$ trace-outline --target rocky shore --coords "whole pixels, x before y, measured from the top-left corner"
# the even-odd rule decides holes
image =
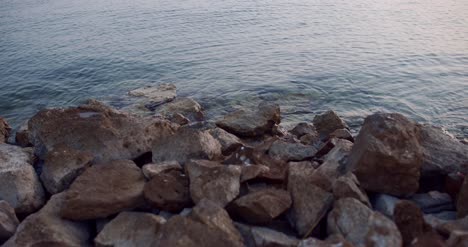
[[[218,120],[206,119],[200,103],[188,98],[178,98],[174,84],[131,90],[130,95],[138,98],[138,106],[117,110],[93,99],[78,107],[41,110],[13,135],[7,122],[0,117],[0,243],[4,246],[241,246],[287,247],[434,246],[460,247],[468,246],[468,171],[468,146],[456,140],[439,128],[417,123],[398,113],[377,113],[367,116],[358,134],[353,136],[345,122],[332,110],[321,113],[309,122],[298,123],[292,129],[281,126],[281,113],[279,105],[263,102],[256,108],[235,111]]]

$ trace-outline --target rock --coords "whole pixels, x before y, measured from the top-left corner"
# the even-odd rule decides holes
[[[336,200],[337,199],[349,197],[354,198],[358,200],[370,208],[371,206],[369,199],[366,193],[359,187],[359,183],[357,179],[354,174],[350,173],[346,175],[339,177],[333,184],[333,194]]]
[[[212,129],[209,131],[212,136],[221,143],[222,152],[225,156],[230,154],[235,150],[243,145],[242,141],[236,136],[232,134],[231,134],[224,130],[220,128],[214,128],[216,129]]]
[[[30,132],[28,128],[28,121],[25,122],[25,123],[20,126],[16,132],[15,140],[16,144],[22,147],[32,147],[33,145],[32,141],[30,138]]]
[[[435,229],[440,233],[445,236],[449,236],[452,232],[459,231],[467,231],[468,233],[468,216],[465,217],[460,219],[450,220],[440,220],[440,218],[435,226]]]
[[[448,247],[468,247],[468,232],[466,231],[456,231],[452,233],[446,243]]]
[[[156,163],[152,163],[146,164],[142,167],[142,171],[145,177],[149,180],[153,177],[160,174],[173,171],[174,170],[182,171],[183,169],[181,165],[176,161],[166,161],[168,162]]]
[[[157,86],[144,86],[146,87],[136,89],[129,92],[129,95],[139,97],[143,97],[148,98],[149,102],[148,104],[154,107],[171,101],[175,99],[177,95],[176,90],[176,86],[173,84],[164,83]]]
[[[414,247],[447,247],[446,243],[445,242],[441,237],[441,236],[434,232],[427,232],[415,239],[414,240],[409,246]]]
[[[314,161],[304,161],[296,162],[290,161],[292,162],[288,162],[288,166],[299,166],[310,167],[316,169],[321,165],[318,162]]]
[[[200,104],[194,100],[190,98],[179,98],[167,104],[161,106],[157,111],[163,115],[169,118],[173,118],[175,114],[180,114],[182,115],[191,121],[201,121],[204,119],[204,115],[203,110]]]
[[[330,110],[315,116],[313,120],[313,125],[314,125],[322,140],[325,140],[329,138],[330,134],[339,129],[347,129],[348,127],[346,123],[337,115],[337,113],[332,110]]]
[[[27,246],[90,246],[89,242],[91,235],[91,229],[86,223],[67,220],[61,218],[58,214],[63,203],[64,193],[60,193],[52,196],[45,206],[37,212],[30,215],[21,222],[13,236],[3,245],[4,247]]]
[[[150,247],[156,237],[156,234],[166,221],[164,218],[150,213],[134,212],[122,212],[115,218],[104,226],[103,230],[99,232],[97,236],[94,240],[96,246],[100,247],[109,246],[146,246]]]
[[[394,210],[396,206],[396,205],[400,200],[399,198],[395,197],[385,194],[379,194],[375,195],[372,201],[373,209],[385,215],[390,218],[393,218]]]
[[[36,173],[32,164],[34,159],[31,148],[23,148],[3,143],[4,144],[0,144],[0,198],[6,201],[14,208],[17,214],[29,214],[40,208],[45,202],[45,197],[43,188]]]
[[[15,233],[16,229],[19,224],[19,221],[16,216],[14,209],[8,203],[8,202],[2,200],[1,202],[0,200],[0,243],[2,243],[7,240]]]
[[[420,170],[422,162],[422,151],[419,144],[419,130],[415,123],[409,120],[402,115],[393,113],[377,113],[367,117],[358,135],[348,160],[348,165],[354,169],[354,172],[364,189],[369,191],[389,194],[397,196],[409,196],[415,193],[419,187]]]
[[[458,195],[460,191],[464,181],[464,176],[460,173],[450,173],[452,174],[448,174],[445,178],[443,191],[447,192],[451,197],[455,199]]]
[[[422,193],[414,195],[409,199],[418,205],[424,213],[435,213],[443,211],[447,211],[454,210],[455,208],[454,204],[449,194],[436,191],[432,191],[428,193]]]
[[[426,224],[421,209],[415,203],[405,200],[401,200],[396,206],[394,212],[394,220],[402,236],[404,246],[409,246],[414,240],[421,236],[426,232],[431,231],[430,226]]]
[[[90,166],[94,156],[88,152],[83,152],[67,148],[68,147],[59,147],[48,153],[46,156],[42,171],[40,177],[45,187],[50,194],[55,194],[66,190],[74,180],[77,177],[88,167]]]
[[[341,176],[346,174],[352,170],[348,165],[348,157],[354,144],[349,141],[343,139],[339,139],[335,141],[335,146],[331,150],[324,158],[323,163],[316,169],[319,171],[330,179],[333,180]]]
[[[262,189],[250,193],[235,200],[229,208],[234,214],[238,215],[248,223],[257,224],[265,224],[270,222],[291,207],[291,197],[288,191],[269,188],[267,189]]]
[[[275,124],[279,124],[281,119],[280,113],[280,109],[278,105],[265,102],[262,102],[256,110],[240,110],[232,113],[226,116],[221,120],[215,123],[217,126],[229,132],[239,136],[246,137],[256,137],[261,136],[267,133],[271,132]]]
[[[174,113],[169,117],[169,121],[173,122],[174,123],[178,124],[182,126],[182,125],[186,125],[190,123],[190,120],[181,114],[179,113]]]
[[[168,136],[164,136],[154,141],[153,146],[153,162],[158,163],[168,161],[176,161],[183,165],[190,159],[204,159],[213,160],[221,157],[221,144],[207,131],[205,131],[188,127],[181,127],[176,131],[174,135]]]
[[[298,138],[300,138],[303,136],[307,134],[312,135],[318,135],[318,134],[315,128],[312,124],[304,122],[300,122],[302,123],[299,123],[291,130],[289,132],[294,135]]]
[[[57,146],[66,146],[72,149],[83,152],[89,152],[94,155],[96,163],[103,163],[114,160],[123,159],[134,159],[151,150],[153,140],[159,139],[164,135],[170,135],[174,130],[173,126],[168,122],[160,121],[152,121],[119,112],[97,101],[90,101],[88,104],[77,107],[62,109],[47,109],[39,112],[31,118],[28,124],[32,141],[34,145],[36,155],[44,160],[46,154],[52,150]]]
[[[269,171],[270,170],[268,166],[260,165],[245,165],[241,166],[241,170],[242,169],[240,182],[242,183],[243,182],[254,179],[264,174],[267,174]]]
[[[354,142],[354,139],[352,135],[349,131],[350,130],[344,129],[338,129],[336,130],[330,134],[330,138],[345,139],[349,141]]]
[[[190,180],[190,191],[192,199],[197,204],[201,199],[206,198],[224,207],[226,205],[239,195],[241,168],[238,166],[232,165],[226,166],[213,162],[202,160],[192,160],[186,164],[185,168]]]
[[[292,236],[289,236],[285,234],[266,227],[260,227],[250,226],[238,223],[235,224],[235,225],[244,238],[244,242],[246,247],[296,247],[300,241],[298,239]]]
[[[466,177],[459,193],[459,195],[457,201],[457,207],[458,217],[461,218],[468,216],[468,180]]]
[[[87,169],[78,177],[75,180],[70,187],[65,193],[65,198],[60,213],[63,218],[74,220],[88,220],[92,219],[103,218],[127,209],[131,209],[140,205],[143,199],[143,190],[145,183],[145,179],[140,169],[132,161],[126,160],[119,160],[107,163],[95,165]]]
[[[322,142],[321,141],[319,135],[316,133],[308,133],[310,134],[306,134],[300,137],[300,142],[305,145],[308,145],[316,147],[316,148],[320,146]]]
[[[363,246],[402,247],[402,237],[397,227],[392,221],[381,214],[373,211],[357,200],[353,198],[343,198],[335,202],[333,210],[328,214],[328,230],[329,234],[340,234],[347,240],[357,247]]]
[[[191,206],[192,202],[189,190],[189,179],[180,170],[173,170],[165,173],[161,173],[154,176],[151,179],[144,187],[144,197],[151,207],[158,209],[175,213],[180,211],[187,207]]]
[[[0,117],[0,143],[4,143],[8,141],[9,135],[10,137],[11,128],[7,122],[4,118]]]
[[[269,151],[269,155],[276,159],[287,161],[301,161],[312,158],[316,154],[317,150],[312,146],[305,145],[300,143],[293,143],[282,140],[276,140],[272,145]]]
[[[331,235],[330,237],[323,241],[318,239],[312,238],[308,238],[303,240],[299,243],[298,247],[353,247],[353,245],[344,239],[342,236],[338,235]]]

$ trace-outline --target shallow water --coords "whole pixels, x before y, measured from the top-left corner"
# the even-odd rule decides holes
[[[100,1],[88,0],[0,0],[0,113],[16,126],[43,107],[75,105],[89,98],[96,98],[120,107],[128,102],[126,91],[145,85],[172,82],[178,86],[180,95],[194,97],[202,103],[210,116],[216,117],[241,106],[251,107],[261,100],[277,101],[282,107],[286,121],[310,120],[318,112],[328,109],[335,109],[352,125],[357,125],[364,115],[377,111],[398,111],[416,120],[443,126],[460,137],[468,137],[468,0],[353,0],[185,0],[179,1],[157,0],[104,0]]]

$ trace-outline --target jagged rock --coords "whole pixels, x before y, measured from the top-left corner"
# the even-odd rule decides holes
[[[299,123],[291,130],[289,132],[294,135],[298,138],[300,138],[303,136],[307,134],[312,135],[318,135],[318,134],[315,128],[312,124],[304,122],[300,122],[302,123]]]
[[[27,121],[21,125],[16,132],[15,139],[16,144],[22,147],[31,147],[33,146],[32,142],[30,138],[30,132],[28,128],[28,121]]]
[[[350,197],[354,198],[358,200],[364,204],[369,207],[371,207],[371,205],[369,199],[367,195],[359,186],[359,182],[355,176],[355,175],[351,173],[347,174],[347,175],[339,177],[333,184],[333,192],[335,199]]]
[[[136,166],[134,162],[127,160],[119,160],[107,163],[94,165],[86,170],[73,182],[68,190],[64,192],[65,196],[63,204],[61,208],[60,213],[63,218],[74,220],[87,220],[101,218],[117,213],[126,209],[131,209],[141,204],[143,197],[143,190],[145,183],[145,179],[140,169]]]
[[[350,172],[351,168],[349,168],[347,161],[353,146],[353,143],[347,140],[341,139],[337,139],[333,148],[325,157],[324,155],[324,162],[316,169],[319,171],[330,179],[333,180],[349,172]]]
[[[358,135],[348,160],[348,165],[354,169],[354,172],[364,189],[374,192],[383,193],[399,196],[408,196],[413,194],[418,190],[419,186],[420,170],[422,162],[422,150],[419,144],[419,130],[415,123],[409,120],[400,114],[392,113],[377,113],[367,117]]]
[[[35,152],[41,159],[44,159],[46,154],[52,150],[57,146],[66,146],[77,151],[88,152],[93,154],[97,163],[120,159],[134,159],[151,150],[153,140],[161,139],[161,136],[169,135],[175,130],[169,122],[161,121],[150,121],[147,119],[138,118],[115,110],[97,101],[90,101],[88,104],[77,107],[62,109],[48,109],[40,111],[29,120],[28,127],[30,131],[31,140],[34,144]]]
[[[405,200],[401,200],[396,206],[394,210],[394,220],[402,236],[404,246],[410,245],[414,240],[421,236],[426,232],[430,231],[431,227],[427,224],[426,225],[421,209],[415,203]]]
[[[4,118],[0,117],[0,143],[4,143],[8,141],[9,135],[10,137],[11,128],[7,122]]]
[[[83,152],[67,148],[68,147],[58,147],[47,154],[40,177],[45,187],[50,194],[55,194],[66,190],[74,180],[77,177],[88,167],[90,166],[94,156],[88,152]]]
[[[319,135],[316,133],[308,133],[310,134],[306,134],[300,137],[300,139],[299,139],[302,144],[307,145],[313,146],[317,148],[321,145],[322,141],[320,139]]]
[[[240,183],[241,167],[234,165],[225,166],[218,163],[202,160],[190,160],[185,166],[186,170],[186,174],[188,174],[190,181],[190,191],[192,199],[197,204],[201,199],[206,198],[211,200],[217,203],[223,207],[236,198],[239,193]]]
[[[337,113],[332,110],[330,110],[315,116],[313,120],[313,124],[318,132],[322,140],[325,140],[329,138],[330,134],[339,129],[347,129],[348,127],[346,123],[337,115]]]
[[[204,159],[213,160],[221,157],[221,145],[208,131],[187,127],[182,127],[177,130],[174,135],[165,136],[153,141],[153,162],[158,163],[168,161],[176,161],[183,165],[190,159]]]
[[[1,202],[0,200],[0,243],[1,243],[7,240],[14,234],[19,223],[19,221],[16,216],[14,209],[8,203],[8,202],[2,200]]]
[[[191,121],[201,121],[204,119],[204,115],[203,110],[200,104],[194,100],[190,98],[179,98],[167,104],[161,106],[157,111],[163,115],[167,117],[172,118],[174,114],[180,114],[187,118]]]
[[[147,202],[153,207],[162,210],[172,212],[178,212],[191,205],[191,201],[189,189],[189,179],[180,170],[173,170],[165,173],[161,173],[154,176],[152,178],[144,187],[144,196]]]
[[[353,198],[343,198],[335,202],[333,210],[329,213],[327,222],[329,234],[340,234],[347,240],[357,247],[363,246],[402,247],[402,237],[397,227],[392,221],[381,214],[373,211],[357,200]]]
[[[305,239],[300,242],[298,246],[299,247],[353,247],[353,245],[344,239],[342,236],[338,235],[331,235],[330,237],[323,241],[318,239],[312,238]]]
[[[285,234],[266,227],[259,227],[246,225],[238,223],[235,223],[235,225],[244,238],[244,242],[246,247],[296,247],[300,241],[296,238]]]
[[[457,209],[458,217],[461,218],[468,216],[468,178],[465,177],[465,179],[459,194],[457,202]]]
[[[398,198],[390,195],[384,194],[379,194],[375,195],[372,201],[373,208],[377,211],[389,217],[389,218],[393,218],[394,211],[396,204],[401,200]]]
[[[2,247],[28,246],[90,246],[91,229],[86,223],[67,220],[62,218],[58,215],[64,198],[64,193],[60,193],[52,196],[45,206],[35,213],[30,215],[21,222],[15,233]]]
[[[178,124],[182,126],[182,125],[186,125],[190,123],[190,120],[181,114],[179,113],[174,113],[168,117],[168,120],[174,123]]]
[[[270,169],[269,168],[268,166],[260,165],[243,165],[242,168],[241,177],[240,181],[243,182],[254,179],[264,174],[268,173]]]
[[[284,140],[276,140],[271,146],[269,150],[269,155],[276,159],[287,161],[300,161],[312,158],[316,154],[317,150],[312,146],[306,145],[299,143],[292,142],[288,142]]]
[[[157,232],[166,221],[164,218],[150,213],[134,212],[121,212],[118,216],[108,223],[107,223],[94,240],[95,245],[99,247],[114,246],[146,246],[150,247],[155,240]]]
[[[0,198],[8,202],[13,208],[14,206],[16,214],[29,214],[40,208],[45,202],[45,197],[43,188],[35,171],[32,165],[33,161],[33,153],[31,148],[23,148],[3,143],[0,146]]]
[[[236,136],[220,128],[214,128],[216,129],[211,129],[209,132],[214,138],[218,140],[221,145],[222,149],[222,153],[225,155],[229,155],[231,153],[235,150],[243,145],[242,141]]]
[[[142,171],[146,178],[149,180],[153,177],[157,175],[175,170],[177,170],[182,171],[183,169],[181,165],[176,161],[166,161],[168,162],[156,163],[152,163],[146,164],[142,167]]]
[[[330,134],[330,138],[345,139],[349,141],[354,142],[354,139],[352,135],[349,131],[350,130],[344,129],[338,129],[336,130]]]
[[[436,191],[432,191],[427,193],[415,194],[409,199],[418,205],[424,213],[438,213],[436,212],[455,210],[454,204],[449,194]]]
[[[235,200],[231,205],[229,209],[235,214],[238,215],[247,222],[254,224],[265,224],[270,222],[288,209],[292,204],[291,197],[288,191],[270,188],[267,188],[252,192]]]
[[[177,95],[176,91],[176,87],[174,84],[164,83],[157,86],[147,86],[130,91],[129,90],[129,95],[139,97],[144,97],[150,100],[148,104],[154,107],[171,101],[175,99]]]
[[[249,137],[253,137],[262,136],[263,134],[271,132],[274,125],[280,123],[281,118],[280,113],[280,109],[278,105],[265,102],[262,102],[256,110],[240,110],[232,113],[226,116],[221,120],[215,123],[217,126],[229,132],[239,136]]]

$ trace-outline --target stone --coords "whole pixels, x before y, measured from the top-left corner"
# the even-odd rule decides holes
[[[336,200],[337,199],[349,197],[354,198],[358,200],[370,208],[371,206],[369,199],[367,195],[359,186],[359,182],[354,174],[350,173],[340,177],[334,181],[333,186],[333,194]]]
[[[176,85],[167,83],[163,83],[157,86],[147,86],[129,91],[128,95],[139,97],[143,97],[149,100],[149,104],[153,106],[157,106],[171,101],[175,99],[177,95],[176,90]]]
[[[217,126],[225,130],[238,136],[245,137],[258,137],[271,132],[275,124],[279,124],[281,120],[279,105],[263,102],[254,110],[239,110],[230,114],[226,115],[222,120],[216,122]]]
[[[431,231],[430,226],[426,224],[421,209],[414,203],[410,201],[405,200],[401,200],[396,206],[394,210],[394,221],[398,228],[402,236],[404,246],[410,245],[414,240],[421,236],[426,232]]]
[[[444,240],[441,236],[434,232],[427,232],[415,239],[414,240],[409,246],[414,247],[447,247],[447,245]]]
[[[228,155],[232,153],[233,151],[242,146],[243,146],[243,142],[236,136],[220,128],[214,128],[216,129],[212,129],[209,131],[212,136],[217,140],[218,140],[221,145],[222,152],[224,155]]]
[[[169,103],[162,105],[157,111],[163,115],[169,118],[173,118],[173,114],[180,114],[182,115],[191,121],[203,121],[204,115],[202,107],[199,103],[194,100],[190,98],[179,98]]]
[[[315,116],[313,120],[313,125],[314,125],[322,140],[325,140],[329,138],[330,134],[339,129],[347,129],[348,127],[346,123],[337,115],[337,113],[332,110],[330,110]]]
[[[300,139],[299,139],[302,144],[307,145],[313,146],[317,148],[320,147],[321,143],[322,143],[318,134],[316,133],[308,133],[310,134],[306,134],[300,137]]]
[[[144,186],[144,197],[151,207],[161,210],[172,212],[174,213],[179,212],[185,208],[191,206],[192,202],[189,190],[189,178],[179,170],[173,170],[153,176],[149,182]]]
[[[352,170],[348,164],[348,158],[353,147],[353,143],[347,140],[341,139],[337,139],[334,146],[328,154],[324,156],[324,160],[322,164],[316,169],[330,179],[334,180],[339,177],[346,174]]]
[[[177,124],[182,125],[186,125],[190,123],[190,120],[181,114],[179,113],[175,113],[171,115],[170,115],[168,119],[170,121]]]
[[[6,201],[14,208],[17,214],[24,214],[26,215],[36,211],[45,204],[45,197],[44,190],[36,173],[32,165],[34,157],[31,148],[23,148],[3,143],[0,146],[0,198]]]
[[[23,220],[18,227],[15,233],[2,247],[28,246],[90,246],[91,228],[87,223],[67,220],[60,217],[58,213],[63,203],[64,193],[60,193],[52,196],[45,206],[35,213],[30,215]]]
[[[292,205],[291,197],[288,191],[278,189],[269,188],[265,189],[262,189],[252,192],[233,201],[228,210],[239,216],[248,223],[257,224],[267,224],[287,210]]]
[[[394,113],[376,113],[367,117],[358,135],[348,160],[348,166],[352,167],[363,188],[368,191],[388,194],[396,196],[409,196],[415,193],[419,188],[420,170],[422,163],[422,150],[419,144],[419,130],[416,124],[400,114]]]
[[[212,162],[203,160],[192,160],[185,165],[186,173],[189,177],[190,181],[190,192],[193,202],[197,203],[204,198],[206,198],[224,207],[230,202],[238,196],[240,189],[240,185],[241,167],[234,165],[227,165],[229,166],[222,165],[216,162]]]
[[[335,201],[333,210],[329,213],[327,222],[328,234],[338,234],[342,236],[348,241],[357,247],[372,246],[376,246],[401,247],[403,243],[401,235],[397,227],[392,221],[381,214],[373,211],[357,200],[353,198],[345,198]]]
[[[396,206],[396,204],[401,200],[398,198],[390,195],[384,194],[376,194],[373,199],[372,201],[373,209],[385,215],[390,218],[393,218],[394,210]]]
[[[208,131],[187,127],[181,127],[173,135],[165,136],[153,141],[153,162],[156,163],[168,161],[176,161],[183,165],[190,159],[203,159],[214,160],[221,157],[221,145]]]
[[[330,134],[330,138],[345,139],[349,141],[354,142],[354,139],[351,133],[350,133],[348,129],[338,129],[336,130]]]
[[[461,218],[468,216],[468,180],[465,176],[464,182],[458,196],[457,203],[457,209],[458,217]]]
[[[244,165],[240,167],[242,169],[240,181],[241,183],[246,181],[251,180],[268,173],[270,169],[269,168],[268,166],[262,165]]]
[[[4,118],[0,117],[0,143],[4,143],[8,141],[9,135],[10,137],[11,128],[7,122]]]
[[[69,188],[70,184],[87,168],[91,165],[94,156],[88,152],[83,152],[67,148],[68,147],[59,147],[50,152],[46,156],[40,177],[44,186],[50,194],[55,194],[63,191]]]
[[[30,132],[28,128],[28,121],[27,121],[21,125],[16,132],[15,139],[15,143],[20,146],[23,147],[32,147],[33,145],[32,141],[30,138]]]
[[[65,196],[63,204],[60,210],[60,214],[63,218],[73,220],[88,220],[102,218],[115,214],[127,209],[132,209],[140,205],[143,200],[143,190],[146,181],[140,169],[131,160],[118,160],[107,163],[94,165],[86,170],[73,182],[68,190],[64,192]]]
[[[317,150],[312,146],[305,145],[300,143],[293,143],[282,140],[278,140],[273,143],[268,152],[269,155],[276,159],[287,161],[302,161],[307,159],[311,159],[316,154]]]
[[[2,243],[10,238],[16,231],[18,224],[19,226],[19,221],[16,216],[14,208],[9,205],[8,202],[1,200],[0,203],[0,243]]]
[[[245,247],[296,247],[300,241],[298,239],[292,236],[287,235],[283,233],[269,228],[245,225],[240,223],[235,223],[235,225],[244,238]]]
[[[446,243],[448,247],[468,247],[468,232],[466,231],[456,231],[452,233]]]
[[[177,170],[182,171],[183,169],[181,165],[176,161],[166,161],[168,162],[156,163],[151,163],[143,165],[142,170],[143,173],[145,177],[149,180],[155,176],[163,173],[170,172],[174,170]]]
[[[166,221],[164,218],[150,213],[136,212],[121,212],[118,216],[108,223],[107,223],[94,240],[95,245],[99,247],[114,246],[145,246],[150,247],[156,238],[156,234]]]
[[[39,158],[44,159],[46,154],[52,150],[57,146],[65,146],[72,149],[83,152],[89,152],[94,155],[95,163],[103,163],[114,160],[123,159],[134,159],[142,155],[151,151],[153,140],[161,139],[161,136],[173,134],[174,128],[170,122],[158,120],[152,120],[140,118],[117,111],[97,101],[90,100],[87,104],[78,107],[50,109],[41,110],[29,120],[28,127],[30,132],[31,140],[34,143],[35,153]]]
[[[318,135],[318,134],[315,128],[312,124],[304,122],[300,122],[302,123],[299,123],[291,130],[289,132],[298,138],[300,138],[305,135],[307,134],[314,135]]]
[[[440,218],[435,226],[434,226],[436,230],[440,233],[445,236],[449,236],[452,232],[457,231],[467,231],[468,233],[468,216],[466,216],[466,217],[458,219],[452,220],[440,220]]]
[[[321,240],[314,238],[308,238],[303,240],[299,243],[298,247],[353,247],[353,245],[344,239],[342,236],[338,235],[332,235],[325,240]]]
[[[427,193],[421,193],[415,194],[408,199],[412,201],[418,205],[424,213],[428,214],[431,213],[437,213],[442,211],[446,211],[455,210],[454,202],[449,194],[436,191],[432,191]]]

